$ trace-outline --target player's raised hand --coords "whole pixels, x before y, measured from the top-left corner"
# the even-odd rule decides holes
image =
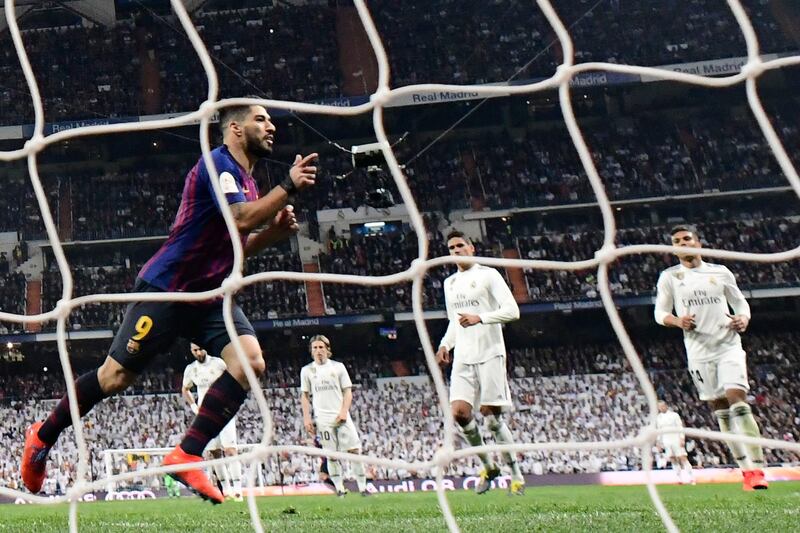
[[[299,154],[296,155],[295,160],[289,172],[290,177],[297,191],[300,191],[314,185],[317,171],[317,167],[312,164],[318,157],[318,153],[313,153],[303,157]]]
[[[439,365],[442,366],[446,365],[450,363],[450,353],[448,349],[444,346],[440,346],[436,353],[436,360]]]
[[[739,333],[745,332],[749,324],[749,318],[745,315],[733,315],[726,313],[726,316],[730,318],[731,321],[728,327],[733,330]]]
[[[465,314],[459,313],[459,324],[465,328],[481,323],[481,319],[479,315],[469,314]]]

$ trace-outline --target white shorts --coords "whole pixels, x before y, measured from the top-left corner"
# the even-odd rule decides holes
[[[687,457],[687,453],[684,446],[681,446],[679,442],[665,442],[664,445],[665,454],[668,459],[674,458]]]
[[[689,372],[699,394],[699,399],[704,401],[720,399],[725,397],[725,389],[739,389],[745,391],[749,390],[746,362],[746,353],[742,350],[733,350],[712,361],[700,362],[688,361]]]
[[[489,406],[508,407],[512,405],[511,395],[507,377],[505,356],[501,355],[477,364],[461,364],[457,361],[454,362],[451,374],[450,385],[450,403],[459,400],[464,401],[477,408],[484,405]]]
[[[211,440],[206,448],[207,451],[218,450],[222,450],[226,448],[233,448],[237,446],[236,416],[230,420],[222,430],[218,436]]]
[[[317,423],[317,433],[320,437],[320,439],[323,449],[334,451],[346,452],[352,450],[361,450],[361,444],[358,432],[352,419],[348,418],[347,422],[338,426],[333,426],[329,424],[323,424]]]

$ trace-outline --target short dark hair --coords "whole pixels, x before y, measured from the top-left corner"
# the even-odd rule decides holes
[[[699,240],[700,236],[695,227],[690,225],[677,225],[672,228],[670,232],[670,236],[672,236],[679,232],[690,232]]]
[[[449,233],[446,238],[447,241],[454,238],[458,238],[463,239],[466,243],[471,244],[472,244],[472,242],[470,238],[466,236],[463,232],[456,230],[454,230]]]
[[[231,105],[220,109],[219,114],[219,125],[220,131],[224,134],[231,122],[242,122],[250,111],[254,104],[247,104],[245,105]],[[243,98],[259,98],[257,95],[247,95]]]

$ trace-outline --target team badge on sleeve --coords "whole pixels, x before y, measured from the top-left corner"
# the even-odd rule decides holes
[[[239,191],[236,181],[234,177],[231,173],[227,172],[220,173],[220,185],[223,193],[227,194],[234,193],[238,193]]]

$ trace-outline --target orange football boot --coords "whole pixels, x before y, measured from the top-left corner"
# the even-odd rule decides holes
[[[210,501],[214,504],[219,504],[224,502],[224,497],[222,493],[210,480],[203,470],[204,469],[197,469],[168,473],[169,476],[185,485],[197,495],[206,500]],[[203,458],[199,456],[188,454],[179,445],[163,459],[163,466],[182,464],[201,462]]]

